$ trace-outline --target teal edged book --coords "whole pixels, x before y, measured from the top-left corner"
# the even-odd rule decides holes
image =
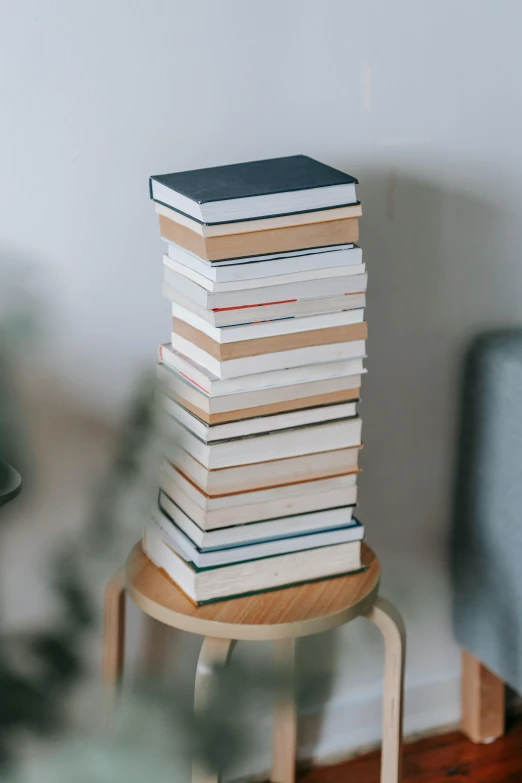
[[[192,602],[198,605],[312,581],[316,581],[361,570],[361,540],[345,543],[253,559],[222,566],[199,568],[192,562],[185,561],[174,549],[161,529],[152,523],[145,528],[142,546],[147,557],[171,579]]]

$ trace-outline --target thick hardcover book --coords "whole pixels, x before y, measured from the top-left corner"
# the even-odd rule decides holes
[[[360,447],[362,421],[358,416],[338,421],[307,425],[270,433],[262,433],[210,443],[205,443],[173,418],[165,415],[164,419],[165,431],[172,435],[174,443],[189,454],[208,470],[216,470],[244,465],[248,465],[311,454],[348,448]]]
[[[194,362],[185,354],[180,353],[168,345],[161,345],[159,351],[159,360],[212,398],[232,395],[236,401],[236,407],[249,407],[253,405],[266,405],[270,403],[321,393],[321,391],[335,391],[331,388],[314,388],[312,392],[297,391],[296,384],[301,386],[315,382],[343,378],[345,388],[354,387],[354,375],[360,382],[360,374],[364,372],[363,363],[364,355],[341,361],[326,361],[319,364],[311,364],[264,372],[260,372],[235,378],[221,379],[201,365]],[[239,395],[243,392],[258,393],[256,397],[251,397],[246,405],[241,405]],[[212,409],[211,413],[222,413],[230,408],[221,405]]]
[[[207,320],[185,307],[174,303],[172,307],[172,316],[189,324],[194,328],[204,333],[215,341],[223,344],[246,340],[257,339],[279,335],[279,336],[323,329],[360,323],[364,321],[364,308],[356,308],[332,313],[316,314],[309,317],[293,317],[270,320],[261,319],[258,323],[239,324],[222,327],[212,326]]]
[[[366,273],[366,265],[362,263],[354,265],[342,265],[325,268],[298,270],[291,270],[285,273],[271,275],[267,274],[257,278],[245,279],[238,278],[226,281],[216,281],[211,279],[200,270],[196,270],[182,263],[168,255],[164,255],[163,260],[165,267],[174,272],[182,275],[210,292],[221,293],[243,290],[253,291],[259,288],[281,285],[299,284],[305,281],[354,276]]]
[[[335,522],[352,515],[351,506],[337,509],[330,509],[310,515],[317,518],[333,518],[334,524],[330,528],[308,531],[299,529],[300,520],[308,515],[302,515],[292,522],[296,527],[285,534],[268,535],[256,541],[238,536],[237,540],[226,545],[212,544],[205,546],[194,541],[191,534],[200,539],[197,526],[178,508],[175,512],[175,518],[170,517],[157,508],[154,512],[152,524],[155,533],[161,532],[161,537],[178,555],[198,568],[208,568],[224,566],[239,562],[258,561],[264,558],[312,549],[320,550],[322,547],[362,540],[364,533],[362,525],[352,519],[341,526]],[[248,533],[251,526],[242,526],[236,529],[236,533]],[[285,519],[279,521],[284,524]]]
[[[322,278],[313,280],[264,286],[251,289],[236,290],[221,292],[212,292],[180,273],[174,271],[164,263],[163,273],[165,282],[180,293],[195,302],[198,306],[208,309],[259,306],[265,304],[283,303],[298,299],[315,299],[319,297],[330,297],[344,294],[365,293],[367,286],[367,273],[355,274],[342,277]]]
[[[324,248],[314,248],[300,251],[249,257],[245,259],[227,260],[216,262],[207,262],[192,254],[179,246],[169,243],[168,248],[168,258],[216,283],[242,281],[246,285],[252,281],[269,277],[314,271],[320,273],[326,269],[337,267],[353,268],[363,263],[361,248],[354,245],[341,245]]]
[[[357,340],[365,340],[367,336],[367,326],[366,322],[293,333],[227,343],[222,343],[215,341],[211,337],[182,320],[173,317],[173,331],[177,334],[208,353],[217,360],[221,362],[236,359],[241,359],[303,348],[335,344]]]
[[[294,397],[263,403],[258,398],[267,396],[265,391],[255,394],[253,401],[251,393],[237,394],[219,398],[211,398],[190,383],[185,383],[183,379],[160,365],[158,375],[159,379],[171,397],[208,425],[217,425],[290,412],[295,412],[314,407],[354,402],[359,400],[360,392],[361,376],[350,376],[349,381],[356,385],[352,388],[347,388],[345,378],[338,378],[310,384],[298,384],[291,387]],[[231,398],[242,398],[238,401]],[[224,406],[225,410],[218,410]]]
[[[359,236],[358,221],[355,217],[274,229],[209,237],[204,237],[177,222],[160,215],[159,219],[160,233],[164,240],[179,245],[193,254],[209,262],[253,256],[344,244],[357,243]]]
[[[358,472],[358,462],[361,445],[355,447],[302,455],[295,457],[274,460],[270,462],[256,463],[214,470],[209,470],[183,449],[177,446],[169,461],[183,473],[207,495],[220,495],[238,492],[246,492]]]
[[[232,422],[209,425],[202,419],[193,414],[187,407],[179,403],[166,394],[158,392],[157,397],[160,408],[178,421],[187,429],[206,443],[262,433],[274,432],[311,424],[316,424],[348,418],[356,415],[356,403],[354,402],[315,406],[307,409],[243,419]]]
[[[299,300],[295,299],[280,303],[269,303],[231,308],[208,310],[166,283],[162,284],[163,296],[172,302],[180,305],[189,310],[215,327],[223,327],[236,326],[263,321],[272,321],[290,318],[296,318],[353,309],[364,308],[366,304],[366,297],[364,293],[344,294],[329,297]]]
[[[264,218],[216,224],[205,224],[172,209],[156,201],[155,206],[156,213],[176,222],[205,237],[222,236],[228,234],[244,233],[254,231],[259,231],[307,224],[362,216],[362,208],[360,203],[348,206],[328,208],[316,211]]]
[[[337,207],[356,203],[355,186],[358,182],[354,177],[304,155],[295,155],[286,157],[152,176],[150,180],[150,192],[151,198],[203,223],[222,223]]]
[[[366,344],[365,339],[356,339],[328,344],[323,344],[297,348],[241,358],[233,358],[222,361],[204,349],[177,333],[171,332],[171,344],[175,351],[187,357],[221,379],[232,379],[259,373],[316,365],[342,362],[357,358],[364,358],[366,354]],[[354,325],[346,328],[366,328],[366,323]],[[319,330],[323,332],[328,330]]]
[[[199,568],[193,563],[185,562],[163,538],[158,528],[150,524],[144,529],[143,550],[150,560],[173,580],[185,595],[197,605],[222,599],[330,577],[359,570],[363,567],[361,559],[361,542],[357,541],[314,549],[261,558],[255,561],[255,568],[251,561],[210,568]]]
[[[353,506],[357,500],[357,474],[355,473],[261,490],[213,496],[206,494],[169,463],[164,462],[160,478],[160,507],[171,517],[176,518],[175,507],[179,507],[200,529],[201,542],[189,534],[200,547],[205,541],[229,545],[246,537],[250,540],[259,539],[258,532],[271,530],[270,535],[292,533],[297,519],[300,532],[322,529],[316,518],[312,519],[309,512],[321,512],[325,509]],[[333,527],[331,518],[323,527]],[[287,520],[283,526],[280,522],[282,516]]]

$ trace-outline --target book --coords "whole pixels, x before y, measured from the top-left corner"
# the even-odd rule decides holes
[[[363,356],[336,361],[290,367],[279,370],[264,371],[227,379],[220,378],[203,366],[194,361],[187,355],[175,350],[171,345],[164,344],[159,347],[159,360],[205,393],[213,397],[217,397],[251,391],[267,390],[267,396],[258,396],[255,403],[249,400],[249,404],[263,404],[290,397],[283,395],[309,396],[305,389],[301,395],[293,389],[285,391],[285,387],[338,378],[346,378],[345,387],[354,386],[353,376],[359,376],[365,372],[363,365]],[[163,378],[167,382],[166,371],[159,370]],[[319,394],[319,387],[315,387],[311,394]],[[334,386],[321,388],[333,391]]]
[[[237,420],[233,422],[209,425],[192,413],[184,406],[162,393],[159,402],[163,411],[174,418],[183,426],[206,443],[287,429],[313,424],[349,418],[356,415],[356,403],[352,402],[318,406],[301,410]]]
[[[266,321],[305,317],[313,315],[363,308],[367,305],[365,293],[345,294],[335,296],[300,300],[296,299],[290,300],[280,303],[267,303],[259,305],[250,305],[221,309],[209,310],[201,306],[163,281],[162,292],[164,297],[197,315],[215,327],[256,323],[260,321]]]
[[[207,321],[183,306],[173,303],[172,308],[173,318],[183,321],[215,341],[223,344],[246,340],[278,336],[332,328],[346,326],[364,321],[364,312],[363,308],[320,314],[308,317],[280,319],[273,321],[217,327],[212,326]]]
[[[308,513],[333,508],[354,506],[357,499],[356,473],[349,474],[253,491],[211,496],[203,492],[192,482],[169,463],[164,462],[160,478],[160,505],[168,515],[173,516],[176,505],[197,525],[203,535],[207,531],[214,531],[226,528],[221,535],[200,539],[226,542],[234,540],[234,526],[247,526],[241,535],[254,536],[254,531],[269,530],[272,537],[277,532],[293,530],[294,518],[302,517],[298,529],[319,530],[316,519]],[[271,520],[289,518],[289,523],[272,525]],[[250,526],[261,521],[263,526]]]
[[[177,222],[160,215],[159,220],[161,237],[166,241],[180,246],[197,256],[208,261],[239,258],[258,255],[357,242],[359,238],[358,218],[350,218],[261,231],[256,231],[212,237],[204,237]]]
[[[323,423],[297,427],[290,429],[252,435],[207,443],[201,440],[172,417],[165,416],[164,422],[167,433],[171,434],[177,446],[187,452],[203,466],[209,470],[239,466],[253,463],[257,464],[296,456],[360,446],[362,420],[358,417]]]
[[[220,223],[309,211],[348,205],[356,203],[355,178],[305,155],[290,156],[160,175],[150,176],[150,194],[151,198],[202,223]]]
[[[361,540],[363,536],[363,526],[354,521],[344,525],[309,533],[301,532],[253,542],[236,542],[228,546],[206,548],[196,545],[184,529],[191,529],[190,520],[178,510],[178,520],[184,517],[182,528],[175,520],[158,510],[154,510],[152,521],[148,523],[153,529],[151,534],[160,536],[163,541],[173,548],[178,555],[198,568],[215,567],[249,561],[257,561],[262,558],[276,556],[293,552],[314,549]],[[323,516],[336,513],[342,515],[342,509],[323,512]],[[241,530],[244,526],[239,526],[236,531]]]
[[[167,251],[168,258],[217,283],[252,280],[295,273],[315,271],[337,267],[357,267],[363,263],[361,249],[355,245],[340,245],[329,248],[316,248],[305,251],[264,255],[232,260],[227,259],[219,262],[208,262],[188,252],[176,245],[169,243]]]
[[[208,424],[215,424],[300,410],[307,408],[354,401],[359,399],[361,375],[327,379],[320,381],[284,386],[213,396],[165,365],[160,364],[157,368],[157,373],[161,390]],[[351,383],[356,384],[355,388],[349,388]]]
[[[243,465],[215,470],[209,470],[182,448],[177,448],[169,461],[204,492],[210,495],[219,495],[263,489],[352,473],[357,472],[360,446],[356,447],[302,455],[295,457]]]
[[[245,279],[236,279],[226,282],[216,282],[188,266],[172,258],[168,255],[164,255],[164,265],[173,272],[180,274],[209,291],[215,293],[225,293],[231,291],[253,291],[258,288],[280,285],[300,284],[306,281],[345,277],[355,275],[365,274],[366,266],[362,263],[355,265],[344,265],[319,269],[310,269],[303,271],[294,271],[284,274]]]
[[[366,345],[364,339],[354,339],[348,342],[338,342],[331,344],[302,347],[290,350],[282,350],[272,353],[267,353],[222,361],[197,345],[178,334],[173,332],[171,336],[171,344],[174,349],[208,370],[221,379],[229,379],[247,375],[317,364],[339,362],[351,359],[364,357]],[[366,328],[366,324],[358,324],[355,326]]]
[[[186,321],[173,317],[173,333],[183,338],[215,358],[220,362],[226,362],[230,360],[246,359],[276,353],[315,347],[319,348],[324,346],[367,339],[367,324],[363,321],[312,330],[294,331],[264,337],[258,336],[253,339],[241,339],[234,341],[224,341],[220,333],[217,340],[208,335],[208,329],[204,328],[203,332]]]
[[[172,328],[170,343],[159,347],[157,403],[161,438],[158,444],[163,458],[158,495],[143,534],[143,550],[196,605],[360,571],[363,527],[355,518],[362,426],[357,410],[366,354],[366,260],[358,243],[361,210],[354,178],[303,155],[154,176],[148,181],[164,246],[162,291],[171,304]]]
[[[319,297],[338,296],[342,294],[365,293],[367,285],[367,274],[360,274],[314,280],[306,280],[289,284],[281,284],[231,291],[212,292],[192,280],[168,267],[164,263],[164,280],[167,284],[205,309],[211,309],[260,305],[268,303],[283,303],[287,300],[306,299],[315,299]]]
[[[153,517],[161,526],[163,514],[169,519],[164,521],[167,527],[172,523],[177,527],[201,550],[213,550],[250,544],[254,544],[303,535],[313,535],[334,530],[344,529],[357,524],[353,516],[353,506],[328,507],[307,513],[286,515],[243,524],[237,524],[208,531],[201,529],[196,522],[164,493],[160,493],[159,508],[153,513]],[[362,534],[362,525],[359,530]]]
[[[234,222],[211,224],[202,223],[159,202],[155,202],[155,210],[157,214],[179,223],[204,237],[220,236],[231,234],[242,233],[287,227],[346,218],[358,217],[362,216],[362,208],[359,202],[350,206],[325,208],[325,209],[309,212],[292,213],[287,215],[264,218],[252,219]]]
[[[148,525],[145,530],[142,544],[145,555],[173,581],[186,596],[196,604],[202,604],[214,601],[320,579],[361,570],[361,545],[359,541],[264,558],[255,561],[255,568],[251,561],[213,568],[198,568],[192,563],[185,562],[157,532],[157,528]]]

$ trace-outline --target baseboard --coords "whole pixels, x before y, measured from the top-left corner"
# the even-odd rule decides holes
[[[314,709],[310,709],[299,715],[299,738],[298,761],[315,766],[321,766],[338,763],[371,750],[379,746],[381,738],[381,689],[380,684],[356,699],[344,694]],[[460,719],[460,679],[453,675],[446,678],[439,678],[426,682],[408,683],[405,696],[405,709],[404,732],[405,742],[455,729]],[[269,778],[272,724],[271,715],[258,715],[251,724],[257,739],[257,748],[252,757],[230,772],[226,779],[230,781],[252,781],[265,780]]]

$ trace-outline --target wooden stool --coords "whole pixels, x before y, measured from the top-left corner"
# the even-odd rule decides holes
[[[295,639],[339,627],[359,616],[364,616],[379,628],[384,638],[385,658],[381,783],[398,783],[401,777],[403,684],[405,653],[405,631],[401,617],[391,605],[378,595],[380,572],[379,562],[371,549],[363,544],[363,562],[367,569],[359,573],[200,606],[193,605],[166,576],[149,561],[138,544],[131,552],[126,564],[107,585],[105,602],[104,683],[110,695],[114,696],[123,670],[126,592],[145,613],[166,625],[204,636],[197,667],[195,687],[195,709],[203,707],[213,666],[226,664],[235,642],[241,640],[274,640],[278,662],[290,669],[295,663]],[[279,696],[276,712],[271,783],[294,783],[296,762],[296,713],[293,693]]]

